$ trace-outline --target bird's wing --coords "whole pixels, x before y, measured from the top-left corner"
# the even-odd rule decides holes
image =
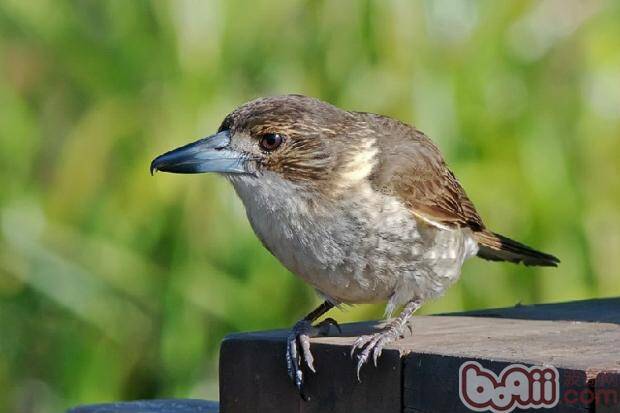
[[[379,160],[380,164],[371,177],[372,184],[377,190],[399,197],[415,215],[432,224],[448,227],[468,227],[475,231],[484,230],[484,225],[473,204],[454,175],[448,168],[438,148],[421,132],[407,125],[401,124],[391,129],[391,136],[376,140],[380,150]]]
[[[510,261],[516,263],[522,262],[526,265],[557,266],[560,260],[552,255],[538,251],[521,243],[486,229],[473,204],[454,175],[448,168],[438,148],[421,132],[410,126],[385,117],[367,114],[374,117],[373,122],[381,126],[377,128],[378,162],[370,177],[371,183],[375,189],[398,198],[407,206],[414,215],[436,226],[451,228],[470,228],[479,247],[477,255],[488,260]]]

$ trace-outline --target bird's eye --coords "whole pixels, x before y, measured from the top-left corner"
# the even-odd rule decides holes
[[[260,147],[265,151],[270,152],[276,149],[281,145],[284,140],[283,135],[276,133],[267,133],[269,134],[262,135],[259,142]]]

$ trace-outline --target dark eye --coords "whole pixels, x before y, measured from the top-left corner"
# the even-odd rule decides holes
[[[269,134],[262,135],[259,142],[260,147],[265,151],[269,152],[275,150],[281,145],[284,140],[283,135],[276,133],[267,133]]]

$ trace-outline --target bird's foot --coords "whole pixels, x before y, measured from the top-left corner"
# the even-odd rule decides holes
[[[309,398],[303,393],[303,377],[302,366],[306,366],[311,371],[315,374],[314,359],[310,349],[310,337],[323,336],[328,335],[330,326],[334,326],[341,333],[340,327],[334,319],[327,318],[315,325],[307,319],[303,319],[296,323],[288,335],[287,342],[286,358],[289,377],[293,380],[302,397],[306,400]]]
[[[353,356],[358,349],[360,352],[357,356],[357,377],[360,382],[360,371],[362,367],[369,359],[372,356],[375,367],[377,367],[378,359],[382,353],[384,346],[389,343],[404,337],[405,330],[408,328],[411,334],[411,326],[407,323],[398,318],[392,320],[383,328],[379,332],[369,335],[364,335],[357,338],[352,347],[351,356]]]

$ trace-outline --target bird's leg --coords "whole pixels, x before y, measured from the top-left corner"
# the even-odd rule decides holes
[[[303,374],[301,368],[304,363],[310,371],[315,372],[314,363],[314,359],[310,350],[310,337],[327,334],[331,325],[336,327],[340,332],[340,328],[335,320],[331,318],[327,318],[316,325],[311,324],[332,308],[335,306],[327,300],[301,320],[297,322],[288,335],[286,357],[288,373],[298,389],[302,397],[306,398],[303,392]]]
[[[411,328],[408,323],[414,312],[421,307],[423,301],[415,299],[408,302],[399,316],[389,321],[383,329],[375,334],[361,336],[357,338],[352,347],[351,356],[357,349],[361,350],[358,356],[357,373],[358,381],[361,367],[368,361],[371,354],[376,367],[378,359],[381,354],[384,347],[387,343],[391,342],[403,337],[407,327]]]

